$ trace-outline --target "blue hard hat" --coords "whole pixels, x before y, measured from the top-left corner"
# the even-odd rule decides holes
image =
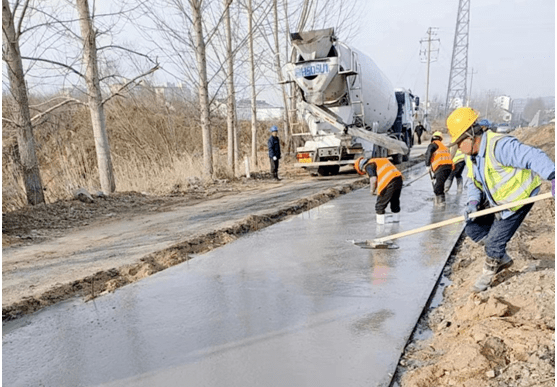
[[[270,128],[270,132],[278,132],[278,130],[277,126],[273,126]]]
[[[489,128],[491,127],[491,122],[487,119],[483,119],[478,122],[478,125],[483,126]]]

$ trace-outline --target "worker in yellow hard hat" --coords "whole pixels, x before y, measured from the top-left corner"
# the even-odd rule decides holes
[[[437,131],[432,134],[431,142],[428,147],[425,154],[425,166],[430,167],[433,174],[433,178],[434,182],[433,186],[435,197],[435,205],[443,205],[445,202],[445,182],[453,169],[453,162],[448,148],[443,143],[443,136],[441,132]]]
[[[446,120],[447,127],[452,139],[451,145],[456,145],[466,155],[467,177],[468,177],[467,188],[468,202],[464,214],[466,221],[465,231],[473,241],[485,245],[486,259],[482,273],[471,289],[475,292],[485,291],[491,284],[496,274],[512,265],[513,261],[506,251],[506,246],[532,207],[533,203],[515,207],[495,214],[470,219],[467,215],[478,210],[505,204],[537,195],[539,192],[542,178],[551,181],[553,197],[555,194],[555,164],[546,154],[539,149],[522,144],[515,137],[486,130],[476,122],[480,114],[468,107],[462,107],[453,111]]]
[[[385,211],[390,202],[390,208],[392,212],[390,219],[393,222],[399,222],[400,202],[400,198],[402,187],[402,173],[386,158],[373,158],[369,159],[361,157],[355,161],[354,168],[361,175],[367,174],[370,179],[370,192],[373,196],[377,193],[377,199],[375,207],[377,224],[383,224],[387,223]]]

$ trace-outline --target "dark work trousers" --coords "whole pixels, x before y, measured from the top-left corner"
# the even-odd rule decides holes
[[[505,219],[499,219],[493,214],[491,214],[468,220],[465,227],[466,234],[475,242],[479,242],[484,238],[486,256],[499,261],[506,254],[506,246],[534,204],[532,203],[523,206],[511,216]]]
[[[452,185],[453,178],[462,178],[462,173],[464,169],[465,165],[465,161],[462,161],[455,164],[455,167],[450,174],[448,178]]]
[[[276,161],[271,157],[270,160],[270,166],[271,174],[273,178],[278,179],[279,160],[278,157]]]
[[[375,207],[376,213],[380,215],[385,214],[385,210],[389,202],[392,213],[400,213],[400,198],[402,187],[402,176],[398,176],[389,182],[386,188],[382,191],[381,195],[378,195]]]
[[[434,174],[434,192],[436,196],[444,196],[444,188],[445,182],[451,173],[452,171],[452,166],[446,164],[438,167]]]
[[[421,144],[421,136],[423,132],[424,131],[420,128],[416,128],[415,132],[417,136],[418,145],[419,144]]]

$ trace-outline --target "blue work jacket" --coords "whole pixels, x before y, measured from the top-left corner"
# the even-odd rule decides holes
[[[510,136],[505,136],[497,141],[494,152],[496,160],[499,164],[520,169],[529,169],[536,173],[542,178],[546,180],[554,178],[555,170],[555,164],[544,152],[539,149],[523,144],[517,138]],[[498,205],[491,196],[485,182],[485,171],[486,155],[487,135],[483,133],[479,151],[476,156],[470,156],[472,163],[473,177],[482,184],[483,188],[481,191],[469,178],[466,183],[469,202],[475,200],[481,203],[484,194],[492,206]],[[509,210],[505,210],[501,212],[501,218],[504,219],[514,214],[514,212]],[[532,191],[531,197],[537,195],[539,191],[539,187]]]

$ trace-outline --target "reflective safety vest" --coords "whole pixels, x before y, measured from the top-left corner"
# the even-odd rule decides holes
[[[385,189],[391,180],[398,176],[402,176],[401,172],[386,158],[371,158],[364,166],[364,171],[368,164],[375,163],[377,171],[377,190],[379,196],[382,192]]]
[[[455,165],[460,162],[465,161],[465,157],[466,155],[459,150],[461,149],[458,149],[455,154],[455,155],[452,160]]]
[[[432,169],[434,172],[442,165],[450,165],[454,168],[453,162],[451,158],[449,149],[439,140],[435,140],[433,143],[437,144],[438,148],[433,154],[431,162]]]
[[[495,157],[495,148],[498,141],[508,135],[503,135],[490,131],[484,132],[487,137],[484,173],[484,179],[491,196],[498,206],[500,205],[528,198],[534,189],[541,185],[541,178],[535,173],[528,169],[521,169],[500,164]],[[478,188],[483,190],[482,183],[474,178],[472,163],[470,156],[466,160],[468,171],[468,176]],[[518,205],[509,210],[516,211],[523,205]]]

